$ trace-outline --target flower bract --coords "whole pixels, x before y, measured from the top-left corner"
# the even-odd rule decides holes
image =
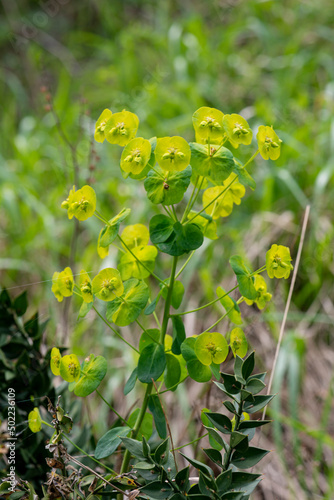
[[[133,249],[134,247],[147,245],[149,241],[149,231],[145,225],[141,224],[136,224],[134,225],[130,225],[124,228],[123,233],[122,231],[121,237],[124,242],[128,248]]]
[[[252,140],[252,132],[246,120],[241,116],[237,114],[232,114],[230,115],[224,115],[223,120],[224,129],[229,140],[231,144],[234,148],[238,148],[240,144],[249,145]]]
[[[70,220],[75,216],[78,220],[83,221],[87,219],[93,215],[95,211],[96,205],[96,196],[95,192],[93,188],[87,185],[76,191],[71,195],[71,192],[67,201],[68,203],[68,216]]]
[[[270,250],[267,251],[266,256],[266,267],[269,278],[288,278],[293,267],[291,264],[292,258],[291,260],[290,252],[289,248],[281,245],[273,244]]]
[[[208,189],[204,191],[203,196],[203,205],[204,207],[210,203],[210,205],[206,208],[205,212],[213,218],[214,220],[220,217],[226,217],[231,214],[233,207],[233,199],[231,194],[228,190],[224,193],[225,188],[222,186],[215,186]],[[221,195],[216,200],[215,199],[220,193]],[[212,203],[213,199],[215,201]]]
[[[42,427],[42,422],[39,410],[36,406],[29,414],[28,417],[28,422],[29,428],[32,432],[36,433],[40,431]]]
[[[209,142],[218,144],[221,140],[225,133],[223,125],[223,120],[224,114],[220,111],[214,108],[206,107],[201,107],[194,113],[192,118],[196,136],[196,140],[205,143]]]
[[[95,296],[104,301],[111,301],[118,297],[122,295],[124,291],[124,287],[119,271],[115,269],[111,268],[106,268],[101,271],[92,281],[92,290]]]
[[[103,143],[105,139],[105,135],[104,131],[106,126],[106,124],[112,115],[112,113],[109,109],[105,109],[100,116],[97,121],[95,126],[94,139],[98,142]]]
[[[134,138],[126,145],[122,153],[120,164],[122,170],[127,173],[131,173],[136,175],[141,173],[149,161],[151,154],[151,144],[148,140],[141,138]]]
[[[247,354],[248,344],[244,333],[242,329],[238,327],[236,327],[231,331],[230,338],[230,344],[234,357],[237,355],[242,358],[243,357]]]
[[[87,272],[83,270],[80,272],[80,276],[79,285],[83,300],[87,303],[93,302],[92,282]]]
[[[75,354],[70,354],[62,357],[60,361],[60,376],[66,381],[70,383],[75,381],[79,379],[81,370],[79,360]]]
[[[267,285],[264,279],[261,275],[255,275],[254,280],[254,286],[257,292],[258,292],[258,296],[259,297],[254,300],[250,300],[246,298],[244,299],[247,304],[251,305],[255,302],[259,309],[263,309],[266,305],[271,299],[272,298],[272,294],[268,293],[267,290]]]
[[[58,348],[54,347],[53,347],[51,351],[50,362],[50,366],[52,373],[56,376],[60,375],[60,368],[61,354]]]
[[[261,156],[266,160],[270,159],[275,160],[279,158],[280,154],[282,140],[276,134],[272,127],[260,125],[258,131],[257,136],[258,146]]]
[[[72,271],[69,267],[66,267],[61,273],[55,272],[52,279],[52,291],[55,295],[58,301],[61,302],[63,299],[63,297],[68,297],[73,294],[74,280],[73,276]]]
[[[181,171],[185,169],[189,165],[191,156],[191,152],[190,147],[186,140],[181,137],[176,136],[170,137],[158,138],[156,147],[155,152],[156,159],[160,167],[165,170],[170,171]]]
[[[195,344],[195,352],[198,359],[205,365],[211,365],[212,363],[219,364],[223,362],[226,358],[228,353],[228,345],[224,336],[217,332],[205,332],[197,337]]]
[[[117,144],[121,146],[126,146],[136,135],[138,129],[139,123],[139,119],[135,114],[125,110],[121,111],[123,112],[114,113],[107,122],[104,131],[105,136],[108,142],[112,144]]]

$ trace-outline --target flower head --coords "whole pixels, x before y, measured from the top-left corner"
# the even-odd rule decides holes
[[[81,370],[79,360],[75,354],[70,354],[62,357],[60,363],[60,376],[66,381],[70,383],[74,381],[77,381],[80,377]]]
[[[282,140],[276,134],[272,127],[260,125],[258,130],[257,137],[259,150],[262,157],[266,160],[270,159],[275,160],[279,158],[280,154]]]
[[[61,272],[54,272],[52,280],[52,291],[59,302],[62,302],[63,297],[68,297],[73,294],[74,280],[73,276],[72,271],[68,266]]]
[[[80,278],[79,285],[83,300],[87,303],[93,302],[92,282],[87,272],[83,270],[80,273]]]
[[[225,133],[223,125],[223,120],[224,114],[220,111],[214,108],[206,107],[201,107],[194,113],[192,118],[196,136],[197,141],[206,143],[208,140],[212,143],[218,144],[223,137]]]
[[[195,351],[196,355],[201,362],[205,365],[210,365],[213,363],[219,364],[223,362],[226,358],[228,353],[228,345],[224,336],[217,332],[205,332],[197,337],[195,344]]]
[[[267,285],[264,279],[261,275],[255,275],[254,284],[255,289],[258,293],[258,297],[253,301],[246,298],[244,298],[245,302],[249,305],[251,305],[255,302],[259,309],[263,309],[266,305],[271,299],[272,298],[272,294],[268,293],[267,290]]]
[[[135,114],[125,110],[121,112],[115,113],[110,117],[105,126],[104,133],[107,141],[113,144],[117,144],[121,146],[126,146],[136,135],[138,129],[139,123],[139,119]]]
[[[224,129],[229,140],[231,144],[234,148],[238,148],[240,144],[249,145],[252,140],[252,132],[246,120],[241,116],[237,114],[232,114],[230,115],[224,115],[223,120]]]
[[[58,348],[54,347],[53,347],[51,351],[51,354],[50,365],[52,373],[57,376],[60,375],[60,368],[61,354]]]
[[[158,137],[155,151],[156,159],[160,167],[165,170],[170,171],[182,171],[189,165],[190,161],[191,153],[190,146],[184,138],[178,136],[159,138]]]
[[[149,231],[145,225],[141,224],[136,224],[134,225],[129,225],[125,227],[121,235],[121,238],[128,248],[132,249],[139,246],[146,246],[149,241]]]
[[[71,191],[70,190],[69,197],[61,204],[62,208],[68,209],[68,218],[72,219],[74,215],[78,220],[82,221],[87,219],[93,215],[95,211],[96,205],[96,195],[94,189],[87,185],[75,192],[75,185]]]
[[[92,290],[94,294],[100,299],[104,301],[112,301],[117,297],[122,295],[124,291],[124,287],[119,271],[115,269],[110,268],[106,268],[101,271],[92,281]]]
[[[105,135],[104,131],[107,123],[111,116],[112,116],[112,112],[108,109],[105,109],[100,116],[97,121],[95,127],[94,139],[98,142],[103,143],[105,139]]]
[[[141,173],[147,164],[150,158],[151,154],[151,144],[148,140],[141,138],[134,138],[127,144],[122,153],[120,165],[122,170],[127,173],[131,173],[136,175]]]
[[[293,267],[291,264],[292,258],[291,260],[290,252],[289,248],[281,245],[273,244],[270,250],[267,251],[266,256],[266,267],[269,278],[288,278]]]

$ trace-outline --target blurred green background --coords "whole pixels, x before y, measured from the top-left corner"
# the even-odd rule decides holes
[[[264,434],[262,445],[277,450],[266,460],[266,477],[253,499],[334,498],[333,342],[334,302],[333,280],[334,66],[334,4],[328,0],[239,1],[235,0],[192,1],[114,0],[50,1],[1,0],[1,112],[2,116],[0,186],[0,282],[14,297],[27,288],[31,315],[38,308],[41,317],[50,317],[45,343],[71,345],[81,357],[100,345],[116,359],[105,393],[116,393],[134,362],[121,355],[117,341],[104,334],[104,328],[92,319],[76,323],[77,305],[56,303],[49,284],[53,273],[70,264],[76,273],[82,268],[95,273],[107,265],[96,254],[96,242],[100,227],[93,219],[81,224],[69,221],[61,205],[73,183],[94,185],[102,212],[113,216],[125,205],[133,209],[129,223],[146,223],[154,212],[137,181],[122,179],[118,165],[120,148],[93,142],[94,124],[104,107],[116,112],[126,108],[140,116],[139,136],[181,135],[193,141],[191,115],[201,106],[213,106],[227,113],[241,113],[255,131],[259,124],[273,125],[283,143],[281,157],[275,163],[257,158],[251,169],[258,186],[220,227],[220,242],[206,245],[185,275],[192,305],[204,295],[213,299],[215,287],[223,278],[231,279],[226,260],[234,253],[244,254],[255,266],[262,263],[267,250],[273,242],[289,245],[295,260],[305,205],[311,204],[311,214],[274,388],[280,393],[272,410],[275,421],[272,434]],[[274,284],[275,302],[260,316],[255,309],[248,313],[249,341],[256,349],[264,370],[271,367],[289,284]],[[106,425],[106,412],[94,418],[97,439]],[[250,155],[240,148],[236,153],[242,160]],[[160,273],[169,267],[168,261],[162,261]],[[56,114],[48,109],[50,98]],[[114,264],[112,255],[107,263]],[[195,325],[189,320],[188,329]]]

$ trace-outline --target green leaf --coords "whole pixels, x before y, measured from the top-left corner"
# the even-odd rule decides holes
[[[124,294],[120,297],[116,297],[113,301],[108,303],[106,314],[107,320],[114,323],[119,326],[126,326],[135,321],[146,305],[149,297],[149,291],[147,286],[143,281],[139,281],[135,279],[130,279],[124,283]]]
[[[142,450],[142,445],[141,441],[140,441],[125,437],[121,437],[121,440],[125,447],[132,455],[140,460],[141,460],[145,461],[145,457]]]
[[[260,392],[266,385],[261,380],[257,379],[253,379],[249,381],[246,386],[245,389],[253,394],[256,394]]]
[[[254,396],[254,401],[249,401],[251,402],[245,401],[244,404],[244,411],[250,414],[256,413],[257,412],[264,408],[275,396],[276,395],[261,396],[263,395],[256,395],[258,396]]]
[[[179,203],[183,198],[185,192],[189,186],[192,173],[191,167],[189,166],[184,170],[180,172],[166,172],[156,165],[155,170],[150,171],[144,183],[144,186],[148,197],[151,202],[157,204],[170,205]]]
[[[225,415],[219,413],[209,412],[210,413],[206,413],[206,415],[209,420],[214,426],[216,428],[221,432],[224,434],[231,434],[232,430],[232,424],[229,418]]]
[[[138,379],[143,383],[151,383],[152,379],[157,380],[161,376],[165,369],[166,365],[166,356],[164,351],[164,347],[160,344],[152,343],[145,347],[141,353],[139,358],[138,367]]]
[[[245,440],[247,441],[247,436],[239,432],[235,431],[233,432],[232,433],[230,439],[230,446],[231,448],[235,448],[240,445],[241,442]]]
[[[226,451],[227,445],[223,439],[217,431],[212,427],[204,426],[207,430],[209,433],[209,442],[212,447],[220,451],[224,448]]]
[[[188,457],[181,452],[179,453],[192,465],[197,469],[210,477],[214,477],[214,474],[211,468],[208,466],[194,459],[192,459]]]
[[[19,316],[20,317],[24,315],[26,311],[28,306],[27,294],[26,290],[20,294],[20,295],[16,297],[13,303],[13,307],[18,317]]]
[[[159,292],[159,293],[155,299],[147,306],[144,312],[145,315],[149,315],[153,313],[154,312],[157,305],[159,301],[161,294],[161,292]]]
[[[258,297],[258,293],[254,285],[254,278],[251,274],[251,272],[245,265],[241,256],[236,255],[231,257],[229,262],[236,276],[239,287],[240,294],[250,300],[254,300]]]
[[[246,452],[235,451],[232,456],[231,464],[235,466],[240,469],[246,469],[252,467],[258,463],[261,459],[269,453],[269,451],[264,449],[253,447],[249,447]]]
[[[211,155],[208,154],[208,146],[196,143],[190,143],[191,153],[191,165],[195,174],[206,177],[215,185],[221,185],[229,176],[233,172],[235,165],[232,153],[227,148],[214,145],[211,146]],[[212,153],[214,148],[217,152]]]
[[[110,430],[100,438],[97,444],[94,454],[96,459],[100,459],[105,458],[113,454],[121,443],[121,437],[125,437],[129,433],[131,429],[127,427],[116,427]]]
[[[164,376],[164,380],[166,388],[168,389],[172,387],[174,388],[171,390],[176,390],[177,386],[176,385],[180,381],[181,373],[181,367],[178,359],[172,354],[170,354],[166,353],[166,371]]]
[[[269,423],[272,422],[269,420],[245,420],[239,423],[239,430],[247,429],[256,428]]]
[[[82,364],[80,377],[76,384],[74,388],[74,395],[81,397],[85,397],[92,393],[99,385],[106,374],[107,370],[107,360],[102,356],[97,356],[96,358],[94,354],[90,354],[90,356],[84,360],[83,364]]]
[[[177,355],[181,354],[181,347],[186,338],[186,334],[183,322],[180,316],[176,316],[174,315],[170,318],[172,319],[173,329],[173,337],[172,352]]]
[[[226,492],[230,487],[232,480],[232,471],[233,470],[229,469],[227,471],[223,472],[218,476],[216,477],[216,481],[218,492],[220,495]]]
[[[159,465],[161,464],[165,464],[166,463],[168,459],[169,447],[169,437],[167,437],[156,449],[155,453],[154,454],[154,462]]]
[[[208,382],[211,378],[211,371],[209,366],[204,365],[197,359],[191,359],[191,360],[187,362],[187,369],[190,377],[194,380],[201,383]]]
[[[246,380],[244,378],[242,373],[243,361],[237,354],[235,358],[234,371],[235,377],[237,381],[244,385],[246,384]]]
[[[158,395],[150,395],[148,403],[148,407],[152,414],[155,423],[156,429],[160,438],[165,439],[167,435],[167,430],[165,417]]]
[[[209,459],[221,467],[222,465],[222,456],[220,452],[218,450],[214,449],[207,449],[203,448],[204,453],[209,457]]]
[[[164,242],[172,235],[173,231],[174,221],[169,217],[163,214],[159,214],[152,217],[149,224],[150,238],[153,244],[157,245]]]
[[[139,430],[138,433],[137,439],[141,439],[143,435],[147,440],[151,437],[153,430],[153,417],[150,413],[146,412]],[[132,428],[134,427],[139,414],[140,410],[138,407],[137,409],[133,411],[127,420],[130,427]]]
[[[204,238],[202,232],[196,224],[191,223],[183,225],[179,222],[175,222],[173,227],[173,231],[169,238],[164,242],[156,245],[163,252],[173,256],[180,256],[198,248],[203,244]]]
[[[141,494],[147,495],[149,497],[158,500],[162,500],[171,496],[173,492],[172,488],[170,487],[168,483],[157,481],[154,481],[150,483],[141,488],[140,489]]]
[[[159,344],[160,332],[161,331],[156,328],[154,329],[148,329],[144,332],[142,334],[139,341],[139,351],[142,352],[144,348],[150,344],[154,343]]]
[[[217,380],[220,380],[220,364],[218,364],[212,363],[210,366],[211,371],[214,376]]]
[[[251,176],[246,169],[234,162],[235,163],[234,165],[233,172],[238,175],[238,179],[240,183],[251,188],[253,191],[256,187],[256,184],[254,180]]]
[[[186,492],[188,491],[189,481],[190,472],[190,468],[189,466],[183,469],[182,469],[176,474],[175,478],[175,482],[182,492]]]
[[[123,392],[125,396],[126,395],[129,394],[133,389],[135,386],[135,385],[137,378],[137,366],[132,372],[125,385],[124,388]]]
[[[222,378],[224,383],[223,384],[216,382],[215,383],[218,387],[226,393],[229,394],[236,394],[240,393],[241,387],[240,381],[239,383],[234,376],[229,374],[221,373]]]
[[[221,287],[218,287],[216,291],[218,297],[220,297],[220,302],[224,308],[229,318],[234,324],[239,325],[243,323],[241,316],[240,309],[238,305],[234,299],[227,294],[225,290]]]
[[[184,292],[185,291],[182,282],[175,280],[174,283],[173,287],[171,303],[174,309],[178,309],[180,306],[183,298]],[[168,291],[168,287],[166,286],[166,287],[162,288],[161,292],[164,299],[166,300]]]
[[[190,361],[194,359],[198,359],[195,353],[195,349],[196,337],[189,337],[184,340],[184,341],[181,346],[181,351],[182,355],[186,362]]]
[[[255,363],[255,353],[254,351],[243,361],[242,368],[242,375],[245,380],[249,379],[248,378],[252,373],[254,369]]]
[[[250,495],[261,480],[260,477],[262,476],[259,474],[254,474],[243,472],[232,472],[232,480],[231,489],[238,491],[242,491],[246,495]]]
[[[93,306],[93,301],[88,303],[84,301],[83,301],[79,311],[78,318],[79,319],[81,319],[85,317],[92,308]]]
[[[237,411],[234,405],[229,401],[224,401],[223,404],[227,409],[229,411],[234,414],[237,414]]]
[[[221,499],[222,500],[246,500],[247,498],[247,497],[245,498],[243,490],[242,492],[228,492],[224,494],[220,497]]]
[[[131,211],[131,209],[123,208],[120,213],[108,222],[108,225],[105,226],[101,232],[99,241],[99,245],[104,248],[109,246],[113,242],[117,236],[119,231],[120,223],[126,218],[127,218]]]

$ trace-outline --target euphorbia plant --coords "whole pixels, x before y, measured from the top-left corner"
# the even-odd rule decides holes
[[[97,241],[97,252],[102,260],[112,251],[118,252],[118,268],[105,268],[92,278],[84,269],[75,281],[70,267],[54,273],[52,289],[59,302],[75,293],[83,299],[78,316],[84,317],[92,308],[110,330],[138,354],[138,363],[129,377],[124,389],[125,396],[135,389],[137,381],[146,388],[140,406],[127,420],[118,414],[120,425],[111,429],[99,440],[95,453],[95,462],[108,457],[108,463],[115,467],[114,454],[119,447],[124,455],[119,470],[98,477],[87,498],[97,498],[108,482],[111,497],[123,489],[135,489],[135,496],[161,499],[172,497],[176,500],[187,497],[247,499],[259,481],[259,474],[240,472],[255,465],[268,451],[249,445],[257,427],[268,423],[251,417],[269,403],[273,396],[259,394],[264,388],[265,373],[254,375],[254,353],[247,354],[248,347],[239,304],[244,301],[249,305],[255,304],[262,310],[271,297],[261,272],[267,271],[269,278],[288,278],[292,267],[289,249],[275,243],[268,251],[262,267],[253,272],[238,254],[230,257],[231,272],[235,273],[237,284],[227,292],[217,283],[217,299],[194,309],[177,312],[181,307],[185,290],[181,280],[183,271],[205,238],[219,241],[216,228],[222,218],[230,216],[235,205],[239,205],[248,188],[255,189],[255,181],[246,168],[259,152],[264,159],[278,159],[281,142],[272,127],[260,126],[257,136],[258,148],[243,165],[226,146],[230,143],[234,148],[251,146],[253,134],[246,120],[237,114],[225,115],[217,109],[202,107],[193,114],[196,142],[188,143],[184,138],[176,136],[146,139],[136,136],[139,124],[138,116],[128,111],[115,112],[104,110],[96,124],[95,139],[124,147],[120,157],[121,175],[143,182],[149,201],[162,209],[150,219],[148,227],[138,221],[126,226],[131,210],[124,207],[119,214],[104,215],[97,209],[95,192],[90,186],[74,187],[61,207],[67,209],[69,220],[73,217],[83,221],[94,215],[102,224]],[[214,464],[216,473],[205,463],[190,457],[185,457],[199,472],[198,482],[189,480],[189,467],[180,470],[164,409],[163,394],[174,390],[189,378],[199,383],[209,382],[214,377],[216,386],[228,397],[221,412],[202,411],[202,420],[212,447],[203,451]],[[56,346],[51,353],[51,370],[69,383],[69,388],[76,396],[84,397],[96,390],[100,396],[98,388],[112,361],[92,354],[80,364],[76,354],[61,355]],[[211,307],[218,302],[224,307],[221,316],[197,336],[185,331],[182,316]],[[161,253],[170,255],[170,274],[168,278],[155,274],[155,263]],[[230,348],[235,358],[234,374],[221,373],[221,365],[229,354]],[[130,343],[123,338],[121,328],[134,323],[139,333]],[[235,325],[229,332],[224,324],[224,319]],[[236,301],[230,294],[234,291],[240,292]],[[56,435],[60,443],[63,430]],[[55,446],[58,456],[64,453]],[[100,311],[100,301],[106,306]]]

